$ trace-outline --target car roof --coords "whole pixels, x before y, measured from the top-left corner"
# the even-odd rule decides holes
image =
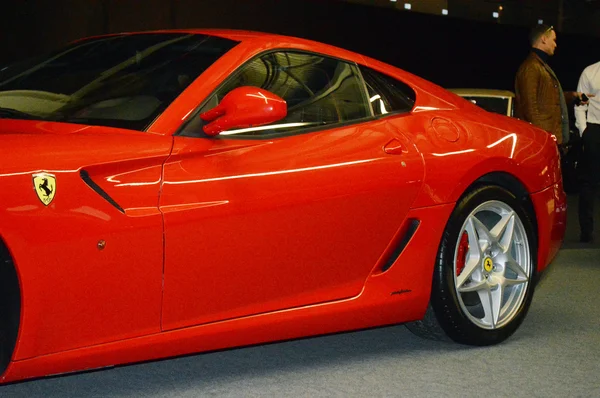
[[[362,55],[345,49],[313,40],[279,34],[246,30],[227,29],[201,28],[197,29],[176,29],[158,30],[144,31],[124,32],[105,35],[108,36],[116,35],[139,34],[169,33],[194,34],[200,34],[214,36],[241,42],[249,42],[247,41],[275,44],[281,44],[327,48],[331,51],[338,52],[338,51],[360,57],[364,57]]]
[[[265,32],[261,32],[248,30],[226,29],[193,29],[189,30],[184,30],[184,32],[199,34],[204,34],[222,37],[238,41],[243,41],[251,39],[263,39],[267,40],[271,38],[277,38],[296,39],[294,37],[271,33]],[[169,30],[172,32],[174,30]]]
[[[343,59],[370,67],[396,78],[404,81],[422,89],[445,104],[455,107],[461,107],[460,103],[456,102],[445,89],[435,84],[394,65],[372,58],[368,56],[339,47],[308,39],[271,33],[246,30],[201,28],[199,29],[170,29],[143,31],[125,32],[103,35],[107,36],[166,33],[199,34],[214,36],[249,44],[259,49],[282,48],[290,48],[318,53]],[[433,102],[425,106],[434,106]]]
[[[326,55],[342,58],[359,63],[377,63],[381,62],[367,56],[339,47],[308,39],[271,33],[247,30],[204,28],[197,29],[171,29],[140,31],[121,32],[95,36],[96,37],[105,37],[123,35],[136,35],[166,33],[193,34],[199,34],[219,37],[243,43],[251,43],[259,47],[269,48],[270,47],[287,47],[322,53]],[[393,65],[385,64],[389,66]]]
[[[475,96],[498,97],[510,97],[512,98],[516,96],[512,91],[504,90],[489,89],[477,88],[450,88],[448,90],[458,95],[463,96]]]

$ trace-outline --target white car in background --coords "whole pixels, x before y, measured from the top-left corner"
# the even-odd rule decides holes
[[[505,90],[485,89],[475,88],[457,88],[448,90],[466,99],[488,111],[513,117],[514,112],[514,99],[515,95],[512,91]]]

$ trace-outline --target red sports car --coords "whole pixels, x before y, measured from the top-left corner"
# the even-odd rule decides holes
[[[512,334],[525,317],[539,276],[556,254],[565,232],[566,207],[556,144],[551,135],[527,123],[487,112],[436,85],[397,68],[362,55],[307,40],[255,32],[220,30],[186,30],[107,35],[78,41],[50,55],[6,67],[0,73],[0,370],[3,382],[237,346],[400,323],[419,334],[474,345],[498,344]]]

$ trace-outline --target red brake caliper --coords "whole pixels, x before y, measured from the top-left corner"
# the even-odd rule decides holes
[[[469,250],[468,234],[465,230],[462,235],[459,244],[457,253],[456,264],[456,276],[459,276],[463,270],[465,266],[466,261],[466,257]]]

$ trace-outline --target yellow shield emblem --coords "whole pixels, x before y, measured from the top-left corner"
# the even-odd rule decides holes
[[[486,272],[491,272],[493,268],[493,260],[491,259],[492,258],[486,257],[484,261],[484,268]]]
[[[55,196],[56,192],[56,179],[54,175],[47,173],[38,173],[33,175],[33,181],[34,189],[38,197],[43,204],[47,206],[52,202]]]

